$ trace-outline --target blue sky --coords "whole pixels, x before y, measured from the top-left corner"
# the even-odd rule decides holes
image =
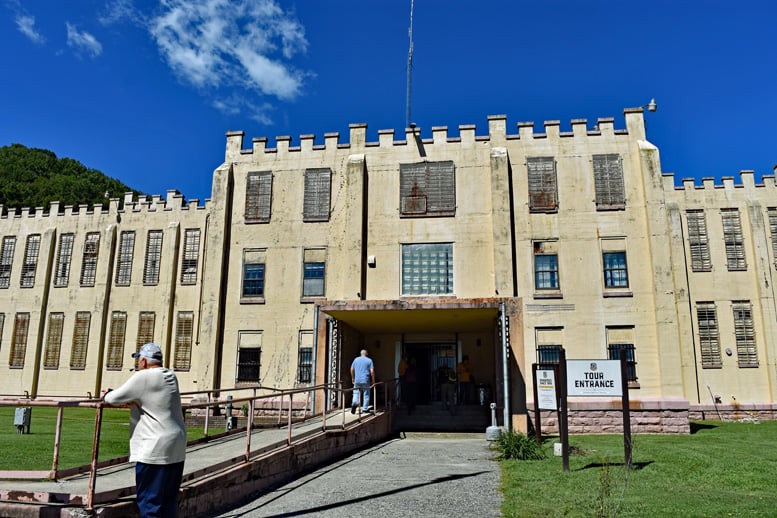
[[[324,133],[338,131],[346,141],[349,123],[368,122],[368,140],[377,140],[377,130],[394,128],[400,136],[405,125],[406,77],[410,0],[275,1],[271,0],[0,0],[0,48],[4,73],[0,79],[0,145],[15,143],[50,149],[62,157],[70,157],[151,195],[177,188],[187,198],[209,198],[213,169],[223,161],[226,131],[245,130],[246,139],[290,135],[295,146],[300,134],[315,134],[321,144]],[[755,169],[757,180],[777,163],[777,1],[706,1],[416,0],[414,14],[414,57],[412,118],[429,138],[432,126],[447,125],[455,135],[460,124],[476,124],[479,134],[487,134],[487,115],[507,114],[509,132],[514,133],[518,121],[560,120],[564,131],[572,118],[587,118],[591,127],[599,117],[616,117],[616,128],[624,127],[622,108],[644,105],[654,96],[659,111],[646,114],[649,140],[660,147],[663,169],[679,178],[736,176],[741,169]]]

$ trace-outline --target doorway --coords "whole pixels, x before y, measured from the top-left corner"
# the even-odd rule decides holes
[[[414,358],[416,363],[417,393],[416,400],[417,404],[429,404],[436,401],[440,401],[440,390],[437,380],[437,371],[442,365],[446,365],[455,371],[457,363],[457,346],[455,342],[448,343],[404,343],[404,352],[411,363]]]

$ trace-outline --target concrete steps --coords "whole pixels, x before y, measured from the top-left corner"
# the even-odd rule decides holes
[[[407,431],[462,432],[484,432],[491,423],[490,408],[486,406],[472,405],[463,405],[455,406],[451,411],[444,409],[439,402],[427,405],[417,405],[412,414],[408,413],[407,408],[397,408],[393,414],[393,429],[398,432]]]

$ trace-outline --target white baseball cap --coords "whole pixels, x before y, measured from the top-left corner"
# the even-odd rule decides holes
[[[143,345],[138,352],[132,353],[133,358],[143,357],[159,361],[162,361],[163,355],[161,349],[157,344],[153,343],[148,343]]]

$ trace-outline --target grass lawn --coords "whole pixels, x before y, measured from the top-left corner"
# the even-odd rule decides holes
[[[56,421],[56,408],[33,407],[31,419],[30,434],[17,434],[13,425],[15,407],[0,407],[0,470],[50,470],[52,466]],[[95,418],[95,410],[84,408],[64,408],[60,450],[59,469],[89,464],[91,456]],[[128,455],[129,443],[129,409],[106,408],[103,413],[99,460],[105,460]],[[202,436],[202,429],[190,429],[189,440]]]
[[[570,472],[562,472],[562,458],[553,456],[552,445],[558,438],[547,439],[542,447],[548,454],[547,459],[534,461],[502,460],[503,515],[511,517],[558,516],[632,516],[668,517],[777,516],[777,422],[744,423],[692,422],[692,434],[684,436],[654,435],[633,435],[633,470],[628,475],[624,467],[623,435],[570,435],[570,445],[582,453],[570,455]]]

